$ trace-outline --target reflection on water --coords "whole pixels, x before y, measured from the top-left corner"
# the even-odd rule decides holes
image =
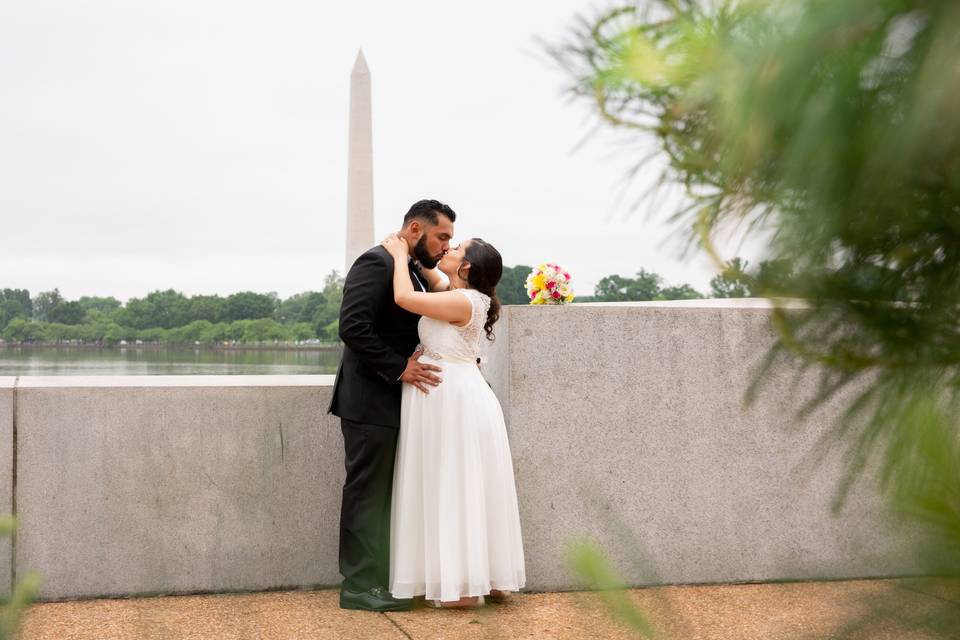
[[[98,375],[251,375],[334,374],[341,356],[340,351],[262,349],[252,350],[232,350],[125,347],[108,348],[44,347],[22,347],[8,346],[0,348],[0,376]]]

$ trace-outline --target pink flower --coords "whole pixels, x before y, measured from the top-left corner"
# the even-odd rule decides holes
[[[536,298],[537,294],[537,292],[535,291],[531,292],[530,293],[530,298],[532,299]]]
[[[561,293],[560,295],[559,291],[555,291],[551,294],[554,299],[558,299],[561,298]]]
[[[572,278],[568,272],[564,272],[565,279],[568,281]]]
[[[557,287],[557,282],[552,280],[548,281],[546,285],[548,289],[552,290]]]

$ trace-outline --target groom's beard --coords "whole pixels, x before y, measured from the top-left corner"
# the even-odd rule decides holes
[[[423,235],[414,247],[414,256],[421,266],[427,269],[432,269],[436,267],[438,263],[438,259],[428,253],[426,242],[426,235]]]

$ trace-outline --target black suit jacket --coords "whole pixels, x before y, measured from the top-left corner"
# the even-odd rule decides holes
[[[407,360],[419,343],[417,324],[421,317],[395,305],[393,287],[394,260],[383,246],[378,245],[365,252],[354,263],[345,279],[339,324],[339,335],[344,344],[343,354],[336,378],[329,413],[352,421],[399,428],[402,384],[398,380],[406,366]],[[416,267],[410,264],[410,276],[416,291],[422,290],[413,271]]]

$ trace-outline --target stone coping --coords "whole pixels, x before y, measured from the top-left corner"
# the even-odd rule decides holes
[[[646,307],[666,309],[678,308],[683,309],[699,308],[716,309],[773,309],[778,307],[782,308],[801,309],[809,306],[805,301],[797,299],[779,299],[776,304],[772,300],[764,298],[727,298],[723,299],[708,299],[656,301],[622,302],[576,302],[563,306],[584,307]],[[534,308],[547,308],[554,307],[558,305],[511,305],[510,309],[527,307]]]

